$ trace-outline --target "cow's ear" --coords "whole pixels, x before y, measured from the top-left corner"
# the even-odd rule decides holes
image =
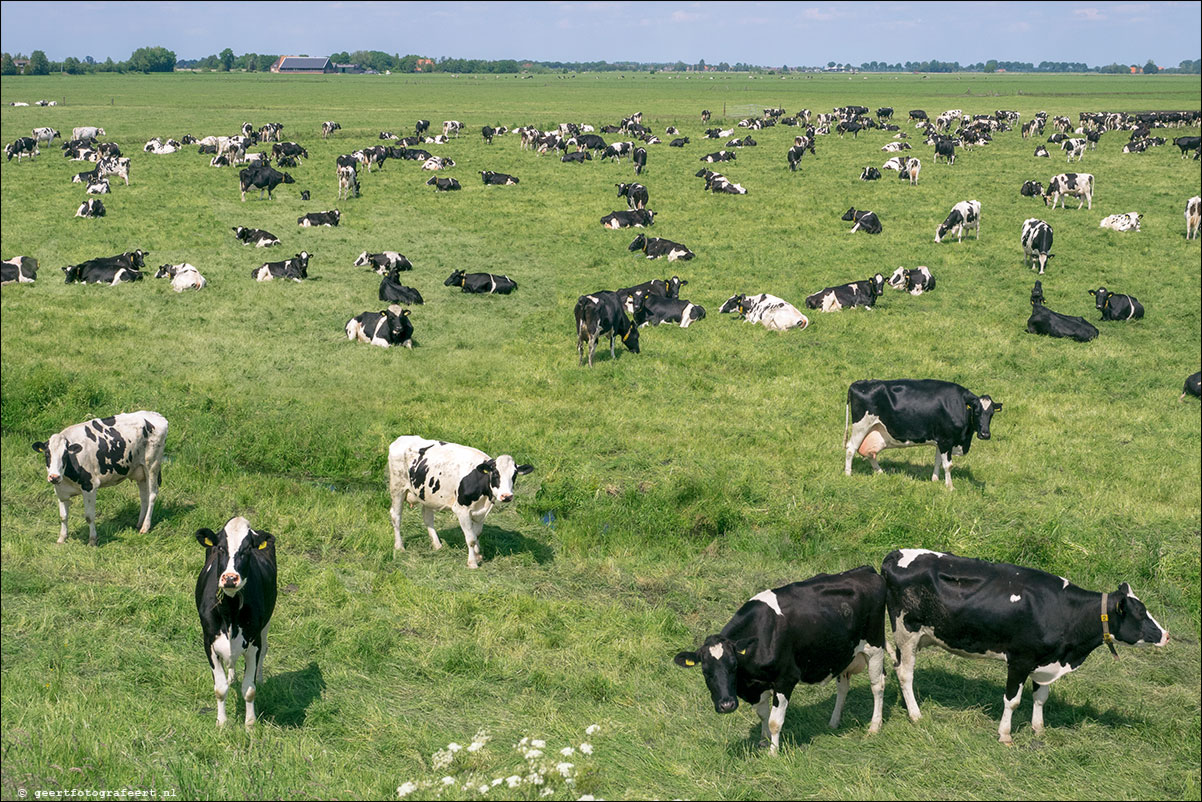
[[[689,668],[694,667],[700,663],[700,658],[697,652],[682,651],[675,656],[674,661],[677,665],[683,668]]]
[[[201,528],[196,531],[195,536],[199,543],[207,548],[213,548],[216,544],[216,536],[214,532],[207,528]]]
[[[1086,291],[1089,292],[1087,293],[1096,297],[1097,293],[1097,290],[1091,290],[1093,289]]]
[[[517,465],[515,468],[515,475],[523,475],[531,473],[534,469],[532,465],[528,464],[521,465]]]
[[[751,653],[753,653],[758,642],[757,638],[751,638],[739,641],[734,644],[734,648],[737,658],[746,658]]]
[[[409,316],[410,314],[410,310],[408,309],[403,309],[402,312],[402,316]]]
[[[36,442],[32,444],[33,451],[40,453],[46,453],[47,449],[47,442]]]
[[[269,546],[274,547],[274,535],[268,532],[262,531],[251,530],[252,542],[257,550],[266,550]]]

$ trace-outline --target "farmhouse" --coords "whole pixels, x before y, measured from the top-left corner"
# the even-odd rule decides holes
[[[329,58],[316,57],[281,56],[270,68],[270,72],[284,74],[317,74],[332,73],[336,71]]]

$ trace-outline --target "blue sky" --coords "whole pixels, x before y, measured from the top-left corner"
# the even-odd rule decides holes
[[[182,58],[197,58],[222,51],[320,55],[362,49],[436,57],[503,58],[567,61],[622,60],[805,65],[939,59],[967,64],[989,60],[1145,63],[1151,57],[1164,67],[1202,56],[1202,2],[858,2],[854,3],[768,2],[423,2],[419,3],[289,2],[277,4],[210,2],[82,2],[76,3],[0,2],[0,49],[12,53],[43,49],[53,61],[67,56],[124,59],[138,46],[163,45]]]

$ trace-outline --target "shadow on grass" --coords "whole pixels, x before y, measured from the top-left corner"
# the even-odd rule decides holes
[[[122,542],[121,533],[127,530],[137,531],[141,509],[140,501],[135,495],[135,499],[129,500],[115,513],[110,515],[102,515],[98,509],[96,522],[98,546]],[[152,527],[149,534],[153,534],[161,527],[170,528],[172,520],[181,516],[193,509],[195,505],[191,503],[161,503],[157,500],[151,517]],[[72,501],[68,522],[68,541],[79,534],[86,543],[89,534],[83,511],[82,498],[76,497]]]
[[[529,538],[517,532],[492,526],[485,525],[479,538],[480,549],[485,562],[498,558],[523,553],[530,553],[537,564],[542,565],[552,561],[554,557],[553,550],[540,541]],[[439,535],[446,549],[466,552],[466,542],[461,529],[457,526],[452,529],[440,531]]]
[[[315,662],[310,662],[305,668],[265,678],[264,687],[271,692],[269,698],[262,706],[261,718],[281,727],[298,728],[304,725],[307,708],[320,697],[327,686],[320,668]]]
[[[903,474],[922,481],[930,482],[934,464],[934,454],[932,448],[930,461],[922,462],[891,460],[878,455],[878,461],[886,474]],[[953,484],[964,481],[979,489],[985,486],[984,482],[975,478],[971,469],[954,461],[951,469]],[[873,475],[871,464],[857,457],[853,464],[853,476],[860,474]],[[941,469],[939,485],[945,481]],[[862,463],[863,469],[859,467],[858,463]]]

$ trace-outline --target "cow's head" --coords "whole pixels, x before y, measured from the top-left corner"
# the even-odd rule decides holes
[[[1148,612],[1144,604],[1134,595],[1128,583],[1123,582],[1117,591],[1109,594],[1108,605],[1109,627],[1114,639],[1133,645],[1150,644],[1160,647],[1166,645],[1169,639],[1169,634]]]
[[[464,285],[466,272],[463,270],[455,270],[444,282],[444,286],[460,286]]]
[[[857,210],[852,206],[842,217],[841,219],[845,221],[854,221],[856,218],[856,212]]]
[[[879,297],[883,292],[885,281],[884,277],[881,273],[877,273],[869,280],[870,284],[870,293],[873,298]]]
[[[91,490],[89,478],[82,469],[77,456],[83,451],[83,445],[79,443],[72,443],[61,433],[57,433],[44,442],[36,442],[32,444],[33,450],[43,454],[47,473],[47,481],[57,486],[64,477],[78,483],[86,490]]]
[[[162,278],[174,277],[176,273],[177,267],[169,264],[165,264],[160,266],[153,276],[157,279]]]
[[[1037,280],[1032,289],[1030,297],[1030,302],[1034,305],[1043,305],[1045,298],[1042,288],[1041,281]]]
[[[628,248],[629,251],[633,251],[646,250],[647,244],[645,235],[640,233],[636,237],[630,244]]]
[[[239,517],[230,520],[220,532],[216,533],[206,528],[198,529],[195,534],[197,540],[206,550],[206,568],[212,565],[221,571],[217,583],[218,596],[235,596],[242,590],[256,560],[264,557],[275,563],[274,538],[272,534],[251,529],[248,521]]]
[[[961,214],[958,210],[953,209],[944,222],[937,227],[935,238],[935,243],[941,243],[942,238],[957,226],[963,223],[963,218]]]
[[[458,489],[458,499],[461,504],[469,504],[477,499],[487,496],[494,501],[504,503],[512,501],[514,492],[514,480],[517,475],[527,474],[533,471],[533,466],[527,464],[517,465],[512,457],[506,454],[480,463],[461,479]]]
[[[748,301],[746,294],[738,294],[731,297],[723,303],[719,310],[719,313],[726,313],[737,312],[741,315],[745,313],[745,309]]]
[[[1088,290],[1088,293],[1095,297],[1096,308],[1100,311],[1104,310],[1109,304],[1110,299],[1114,296],[1104,287],[1100,287],[1095,290]]]
[[[282,183],[291,184],[295,183],[294,179],[289,173],[285,172],[282,179]]]
[[[617,196],[628,196],[630,190],[632,185],[627,183],[619,183],[615,185],[617,188]]]
[[[687,284],[688,280],[682,280],[677,276],[673,275],[670,279],[665,279],[666,291],[666,297],[674,299],[679,299],[679,294],[681,286]]]
[[[80,267],[77,265],[72,265],[70,266],[65,266],[61,268],[65,275],[65,283],[69,284],[80,280]]]
[[[688,668],[700,665],[716,711],[721,714],[734,712],[739,704],[736,681],[739,663],[746,660],[749,653],[754,653],[756,639],[749,639],[737,642],[719,635],[708,636],[698,651],[679,652],[673,660],[679,667]]]
[[[906,288],[909,271],[903,267],[899,266],[891,275],[886,282],[890,287],[900,290]]]
[[[356,259],[353,264],[355,266],[368,266],[372,264],[367,251],[363,251]]]
[[[294,266],[298,269],[300,274],[303,278],[307,278],[307,267],[310,256],[307,251],[303,251],[295,255],[292,261]]]
[[[993,401],[988,394],[980,397],[973,397],[967,402],[973,417],[977,434],[980,440],[987,440],[991,437],[989,425],[993,414],[1002,408],[1002,403]]]
[[[128,257],[132,267],[139,268],[145,267],[145,257],[151,255],[150,252],[146,252],[139,249],[132,252],[126,252],[125,256]]]

